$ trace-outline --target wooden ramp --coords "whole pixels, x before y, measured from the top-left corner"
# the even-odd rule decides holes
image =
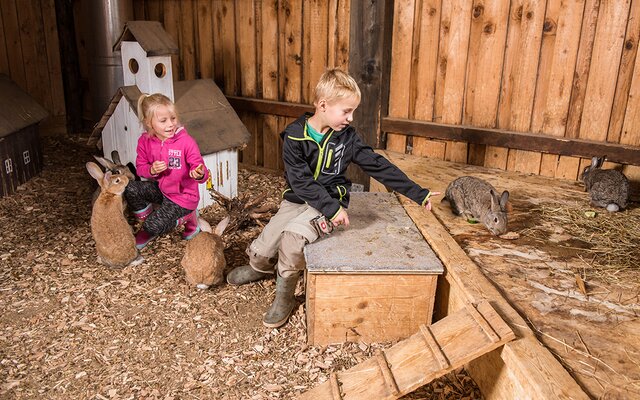
[[[328,381],[299,396],[299,400],[345,400],[396,399],[463,365],[476,358],[501,346],[516,336],[486,300],[476,306],[470,305],[430,326],[422,325],[417,333],[366,361],[345,371],[333,373]]]

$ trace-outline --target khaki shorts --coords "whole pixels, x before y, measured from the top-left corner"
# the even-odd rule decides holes
[[[258,271],[267,272],[273,271],[273,264],[280,251],[278,270],[282,275],[284,271],[303,270],[304,266],[302,251],[304,244],[286,243],[286,248],[282,248],[283,232],[290,232],[301,236],[306,243],[312,243],[318,239],[318,234],[309,221],[320,215],[319,211],[307,204],[298,204],[283,200],[280,205],[278,212],[274,215],[258,237],[252,242],[247,251],[250,257],[250,265]],[[288,262],[285,260],[297,260]],[[297,264],[295,265],[283,265],[285,264]],[[272,265],[264,265],[270,263]]]

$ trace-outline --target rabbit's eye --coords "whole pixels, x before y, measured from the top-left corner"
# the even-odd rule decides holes
[[[116,178],[118,179],[115,179],[115,183],[120,183],[120,178]]]
[[[498,218],[496,218],[498,217],[494,218],[494,223],[498,223]]]

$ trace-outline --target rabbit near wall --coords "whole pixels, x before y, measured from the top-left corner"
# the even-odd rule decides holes
[[[186,279],[188,283],[200,289],[206,289],[213,285],[217,285],[223,282],[223,273],[226,266],[226,260],[224,254],[224,244],[221,237],[231,218],[227,217],[221,221],[220,220],[213,233],[210,225],[202,218],[198,218],[198,222],[201,232],[187,243],[181,263],[185,271]]]
[[[449,184],[446,190],[444,199],[448,200],[455,214],[464,216],[468,220],[479,220],[494,235],[501,235],[507,232],[507,214],[506,209],[509,196],[509,191],[504,191],[499,198],[495,188],[490,184],[482,179],[470,176],[464,176],[456,179]]]
[[[609,169],[605,170],[601,169],[606,156],[602,157],[593,157],[590,165],[585,167],[581,175],[581,179],[584,183],[585,187],[585,191],[588,191],[591,199],[590,204],[595,207],[600,207],[605,208],[610,212],[615,212],[627,207],[630,189],[630,184],[626,176],[620,171]]]
[[[101,192],[93,206],[91,221],[91,230],[96,246],[99,261],[108,266],[116,268],[140,264],[143,260],[135,246],[135,239],[131,228],[124,215],[124,208],[122,195],[129,181],[127,176],[118,174],[114,175],[110,172],[103,173],[99,166],[91,161],[85,164],[89,173],[100,185]]]

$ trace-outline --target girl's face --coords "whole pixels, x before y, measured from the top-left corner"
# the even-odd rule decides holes
[[[348,96],[350,97],[341,98],[336,100],[328,101],[324,99],[320,100],[319,105],[320,110],[323,116],[324,124],[328,126],[335,131],[340,131],[346,128],[353,120],[353,113],[359,105],[360,101],[356,96]]]
[[[157,137],[161,140],[165,140],[172,137],[179,125],[178,119],[174,109],[164,105],[159,105],[155,110],[151,120],[150,128]]]

